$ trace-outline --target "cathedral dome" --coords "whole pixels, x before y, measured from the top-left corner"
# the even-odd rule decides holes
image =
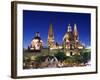
[[[66,40],[73,41],[74,39],[74,37],[70,24],[68,26],[67,33],[64,35],[63,40],[66,41]]]
[[[35,37],[32,39],[39,40],[40,42],[41,38],[39,32],[37,32]]]
[[[72,32],[68,32],[64,35],[63,40],[67,40],[66,39],[70,41],[74,40],[74,37]]]
[[[41,49],[43,45],[43,41],[41,39],[39,32],[37,32],[35,37],[32,39],[31,44],[29,48],[31,49],[29,50],[34,50],[34,51],[38,50],[42,50]]]
[[[74,37],[72,32],[67,32],[68,38],[68,40],[71,40],[69,41],[74,40]]]
[[[34,37],[34,39],[41,40],[41,37]]]

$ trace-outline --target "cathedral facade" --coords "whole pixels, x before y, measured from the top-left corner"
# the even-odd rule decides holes
[[[76,24],[74,24],[74,28],[73,32],[72,29],[70,25],[69,23],[67,31],[64,36],[63,39],[63,46],[65,50],[66,55],[69,56],[76,55],[74,54],[80,55],[81,50],[85,49],[84,48],[84,46],[80,43],[79,38],[79,34],[78,33]]]
[[[65,34],[63,38],[62,45],[61,46],[56,44],[55,40],[54,39],[54,34],[52,24],[51,24],[49,29],[48,36],[48,45],[50,49],[64,49],[64,54],[65,52],[66,56],[70,56],[78,54],[76,55],[80,55],[80,52],[84,49],[84,45],[83,47],[82,43],[80,43],[79,38],[79,34],[78,33],[76,24],[74,24],[74,28],[73,32],[72,29],[70,25],[70,23],[67,28],[68,28],[66,33]]]

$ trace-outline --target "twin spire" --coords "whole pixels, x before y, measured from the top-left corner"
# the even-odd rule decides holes
[[[48,35],[49,38],[50,36],[54,38],[54,36],[52,24],[50,24]],[[73,32],[74,36],[78,36],[78,33],[76,24],[74,24],[74,31]],[[72,32],[72,29],[69,23],[68,27],[67,32]]]
[[[71,32],[72,30],[70,25],[69,23],[67,32]],[[74,31],[77,32],[77,27],[75,23],[74,26]]]
[[[50,24],[48,35],[48,40],[54,40],[54,36],[52,24]],[[75,23],[74,26],[73,34],[75,38],[79,38],[78,37],[77,25]],[[72,29],[69,23],[68,27],[67,32],[72,32]]]
[[[74,24],[74,31],[73,32],[74,36],[78,36],[78,33],[76,24]],[[68,27],[67,32],[72,32],[72,29],[69,23]]]
[[[67,33],[64,35],[63,40],[72,40],[77,41],[78,39],[78,33],[76,24],[74,24],[74,29],[72,33],[72,29],[70,25],[70,23],[68,26]],[[55,45],[54,34],[52,25],[51,23],[49,28],[48,35],[48,44],[51,48],[54,47],[55,47]]]

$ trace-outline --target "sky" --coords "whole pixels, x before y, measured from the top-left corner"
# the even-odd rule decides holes
[[[43,41],[43,46],[47,46],[47,38],[50,25],[51,23],[53,27],[54,37],[55,41],[59,43],[60,45],[62,42],[63,37],[67,31],[68,24],[70,24],[72,28],[73,31],[74,25],[75,23],[77,26],[77,28],[79,36],[79,40],[83,43],[86,45],[84,46],[90,46],[91,44],[90,45],[91,39],[91,14],[87,13],[77,13],[61,12],[53,12],[43,11],[23,10],[23,47],[26,48],[27,48],[29,44],[30,44],[32,40],[35,36],[35,33],[38,32],[40,33],[40,36]]]

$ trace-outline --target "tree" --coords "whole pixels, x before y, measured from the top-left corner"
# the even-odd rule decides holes
[[[86,64],[91,58],[91,52],[85,52],[81,53],[81,55],[83,58],[83,63]]]
[[[74,63],[78,63],[78,64],[83,62],[83,56],[79,55],[75,55],[71,57],[75,58],[73,60],[76,62]]]
[[[62,61],[66,59],[66,55],[62,52],[58,52],[58,53],[54,55],[59,61]]]
[[[35,58],[35,60],[38,64],[39,63],[43,62],[44,58],[44,56],[40,56],[42,55],[38,56]]]

